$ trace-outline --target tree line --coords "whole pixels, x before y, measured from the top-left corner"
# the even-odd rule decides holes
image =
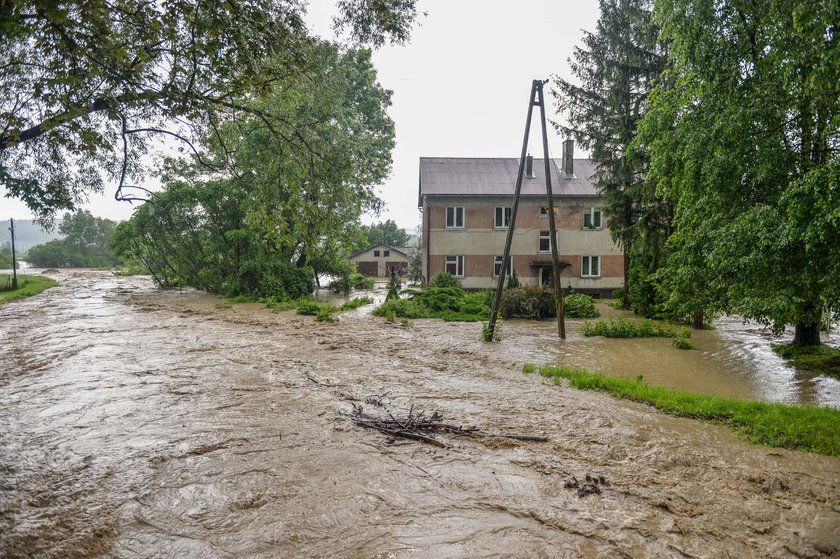
[[[697,326],[721,313],[734,313],[769,325],[778,333],[787,325],[796,325],[794,344],[819,344],[819,324],[828,313],[840,318],[840,155],[840,43],[837,39],[840,4],[831,0],[744,2],[728,0],[712,3],[699,0],[600,0],[601,16],[594,32],[586,32],[570,62],[574,80],[553,77],[553,91],[562,121],[556,127],[590,149],[597,167],[596,182],[604,196],[611,235],[625,253],[624,305],[645,316],[690,320]]]

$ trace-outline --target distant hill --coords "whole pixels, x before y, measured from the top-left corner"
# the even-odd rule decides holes
[[[19,220],[15,219],[16,250],[22,252],[27,250],[33,246],[45,243],[51,240],[64,238],[58,231],[58,224],[52,232],[46,232],[36,223],[32,220]],[[0,220],[0,248],[11,242],[10,227],[10,220]]]

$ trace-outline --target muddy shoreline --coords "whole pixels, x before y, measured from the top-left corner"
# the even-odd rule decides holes
[[[336,326],[288,313],[273,314],[257,305],[226,306],[217,298],[196,292],[158,292],[143,278],[121,278],[98,272],[63,272],[62,285],[37,297],[0,307],[0,409],[0,555],[7,557],[277,557],[803,557],[840,555],[840,460],[745,444],[724,428],[660,415],[645,407],[545,383],[519,372],[523,358],[514,340],[489,347],[479,341],[480,325],[418,320],[409,329],[358,312],[346,313]],[[382,395],[390,409],[437,411],[449,421],[490,431],[547,435],[549,443],[443,437],[455,448],[441,449],[413,442],[389,443],[383,435],[356,427],[343,416],[355,404],[377,413],[367,398]],[[604,480],[600,494],[581,495],[570,482],[588,476]]]

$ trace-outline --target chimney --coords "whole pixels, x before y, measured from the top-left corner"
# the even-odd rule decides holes
[[[563,142],[562,151],[562,170],[565,178],[572,178],[574,175],[574,166],[573,162],[574,156],[574,142],[572,139],[568,139]]]
[[[533,155],[528,154],[526,158],[525,175],[526,178],[533,178],[535,177],[533,169]]]

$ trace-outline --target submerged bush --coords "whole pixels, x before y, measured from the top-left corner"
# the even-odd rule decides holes
[[[592,318],[600,316],[599,312],[595,307],[594,299],[590,296],[582,294],[572,294],[564,297],[564,304],[565,316],[571,318]]]
[[[586,336],[601,336],[609,338],[629,338],[652,337],[665,337],[674,338],[676,334],[673,327],[667,326],[661,326],[652,321],[647,319],[643,319],[637,322],[630,321],[624,318],[620,318],[616,320],[612,319],[608,321],[600,320],[594,323],[585,322],[583,326],[583,334]]]
[[[395,316],[402,318],[411,319],[424,318],[428,317],[427,311],[413,300],[409,299],[392,299],[374,310],[372,313],[376,316],[389,317],[393,318]]]
[[[437,318],[447,321],[464,321],[471,322],[485,320],[490,316],[490,310],[491,292],[487,291],[468,293],[458,286],[430,287],[420,291],[407,290],[402,293],[410,298],[404,299],[390,299],[372,313],[378,316],[386,316],[389,311],[399,318]]]
[[[429,287],[453,287],[462,288],[460,280],[456,277],[446,272],[438,272],[429,282]]]
[[[536,319],[542,319],[556,317],[556,309],[553,292],[547,288],[536,286],[526,286],[503,291],[499,310],[502,317],[506,319],[513,318]]]
[[[310,299],[304,299],[299,302],[297,310],[297,314],[304,315],[309,315],[313,316],[317,315],[320,310],[322,305],[315,301]]]

